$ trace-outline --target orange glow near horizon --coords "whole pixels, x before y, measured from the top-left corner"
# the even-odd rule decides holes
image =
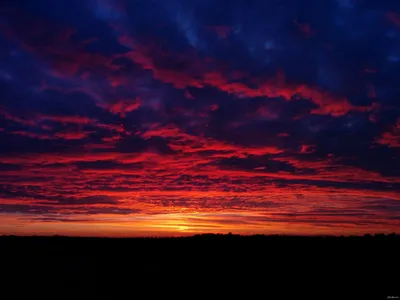
[[[56,235],[98,237],[146,237],[150,236],[159,237],[188,236],[206,233],[218,233],[225,234],[229,233],[246,235],[261,234],[272,235],[276,234],[291,235],[356,235],[378,232],[375,226],[364,226],[364,228],[357,227],[346,224],[346,219],[342,218],[343,224],[334,228],[309,224],[309,219],[302,222],[294,223],[289,220],[276,222],[274,215],[267,216],[263,213],[226,212],[224,213],[176,213],[153,215],[140,215],[120,217],[116,218],[112,215],[98,215],[90,219],[82,220],[78,217],[72,216],[63,221],[44,222],[40,220],[28,220],[18,214],[3,216],[0,223],[0,235]],[[379,233],[392,233],[391,228],[382,228]],[[340,223],[340,218],[327,220],[334,221]]]

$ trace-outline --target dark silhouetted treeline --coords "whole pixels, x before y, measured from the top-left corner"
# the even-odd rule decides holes
[[[385,299],[389,296],[399,296],[400,286],[400,236],[395,234],[352,237],[329,237],[267,236],[260,235],[248,236],[207,234],[178,238],[77,238],[56,236],[52,237],[26,237],[6,236],[0,237],[0,249],[2,280],[3,287],[14,287],[22,291],[28,286],[48,288],[65,291],[87,292],[93,295],[101,295],[103,289],[113,289],[116,293],[126,290],[139,295],[141,290],[146,290],[148,294],[160,290],[162,284],[173,285],[179,291],[190,286],[191,294],[214,288],[223,289],[235,294],[235,290],[248,285],[254,287],[247,291],[263,290],[266,295],[307,295],[311,293],[321,295],[320,299],[327,299],[327,295],[339,295],[339,299]],[[274,297],[257,297],[264,299],[294,299],[291,297]]]

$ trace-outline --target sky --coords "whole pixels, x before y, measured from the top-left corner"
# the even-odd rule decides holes
[[[0,3],[0,234],[99,236],[172,236],[205,233],[336,235],[400,232],[400,2],[389,0],[230,0],[134,0],[118,1],[96,0],[5,0]]]

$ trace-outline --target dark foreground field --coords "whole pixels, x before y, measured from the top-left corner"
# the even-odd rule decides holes
[[[247,295],[238,298],[249,299],[293,299],[301,296],[316,295],[320,299],[326,299],[333,295],[337,295],[335,299],[394,299],[400,295],[400,236],[392,235],[382,235],[358,237],[304,237],[270,236],[203,235],[186,238],[107,239],[99,238],[34,237],[0,237],[1,279],[1,289],[11,289],[15,293],[27,293],[31,295],[49,291],[56,296],[67,292],[88,293],[93,296],[102,296],[106,289],[115,293],[113,299],[120,298],[115,295],[127,293],[131,299],[152,299],[151,294],[160,292],[171,295],[185,292],[188,299],[196,298],[199,293],[206,293],[210,297],[219,291],[230,295],[245,291]]]

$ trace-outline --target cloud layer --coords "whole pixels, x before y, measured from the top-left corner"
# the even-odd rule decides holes
[[[37,2],[2,1],[0,15],[0,233],[32,234],[113,235],[169,235],[209,232],[324,234],[352,234],[370,232],[398,232],[400,227],[400,87],[397,77],[400,67],[400,5],[385,1],[253,1],[202,1],[49,1]]]

